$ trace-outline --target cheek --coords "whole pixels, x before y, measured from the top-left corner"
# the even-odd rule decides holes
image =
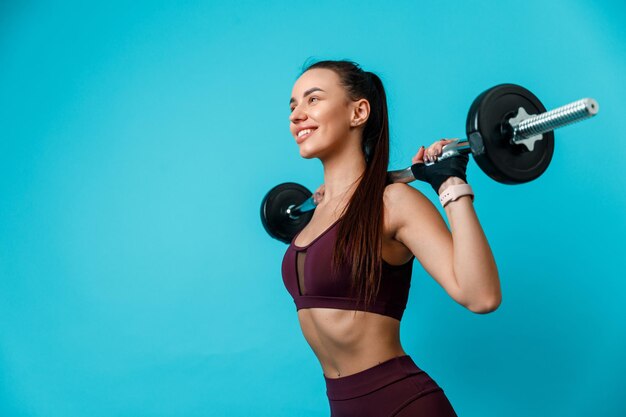
[[[349,124],[346,119],[346,115],[338,109],[328,109],[325,111],[321,111],[315,115],[317,121],[322,125],[328,129],[332,129],[334,131],[345,130],[347,125]]]
[[[319,125],[315,141],[316,145],[325,146],[331,145],[336,142],[343,140],[348,134],[350,129],[349,122],[349,118],[346,114],[345,109],[334,106],[320,106],[310,111],[309,116]]]
[[[345,118],[338,115],[336,115],[330,119],[327,125],[328,128],[327,133],[331,136],[333,141],[343,139],[348,135],[349,131],[349,122],[346,121]]]

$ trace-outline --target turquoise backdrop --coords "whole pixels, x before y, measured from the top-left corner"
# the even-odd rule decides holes
[[[259,218],[259,205],[266,192],[279,182],[294,181],[315,189],[323,177],[320,162],[301,159],[287,125],[291,87],[306,59],[351,59],[381,76],[388,92],[392,145],[390,169],[405,168],[418,148],[442,137],[464,136],[466,111],[476,95],[497,83],[512,82],[528,87],[550,108],[587,96],[597,98],[601,111],[595,119],[559,130],[553,162],[541,178],[525,185],[508,186],[493,182],[471,161],[467,174],[476,194],[475,207],[496,258],[502,281],[503,303],[493,314],[477,315],[455,303],[416,262],[409,301],[400,333],[405,351],[443,387],[460,417],[626,416],[623,376],[626,372],[626,276],[624,266],[626,215],[624,98],[626,94],[626,6],[623,1],[559,0],[434,2],[332,1],[149,1],[4,1],[0,5],[0,415],[9,417],[212,416],[327,416],[329,411],[321,368],[299,330],[295,307],[282,282],[279,266],[286,246],[265,234]],[[436,196],[426,183],[412,184],[436,203]]]

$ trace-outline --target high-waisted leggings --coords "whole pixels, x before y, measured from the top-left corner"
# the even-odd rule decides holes
[[[409,355],[405,355],[388,360],[358,373],[335,379],[325,378],[331,413],[331,417],[452,417],[457,416],[443,391],[427,373],[417,367]]]

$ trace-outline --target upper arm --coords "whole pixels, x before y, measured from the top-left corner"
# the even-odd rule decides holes
[[[444,220],[432,202],[419,191],[406,184],[395,183],[390,185],[385,189],[384,198],[389,223],[394,233],[394,238],[409,249],[428,273],[456,301],[463,304],[460,289],[454,274],[453,265],[453,245],[452,236]]]

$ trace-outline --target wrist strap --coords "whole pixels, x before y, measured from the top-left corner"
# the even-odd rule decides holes
[[[472,189],[469,184],[456,184],[448,187],[443,191],[439,197],[440,202],[444,208],[449,202],[454,201],[461,197],[461,196],[470,195],[473,202],[474,198],[474,194]]]

